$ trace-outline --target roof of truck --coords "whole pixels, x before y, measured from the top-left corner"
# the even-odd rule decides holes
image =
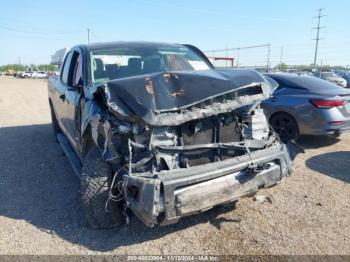
[[[115,42],[111,42],[95,43],[79,45],[77,46],[83,47],[89,50],[93,50],[100,49],[115,47],[142,47],[140,46],[149,47],[153,47],[151,46],[157,47],[162,46],[166,46],[171,47],[169,46],[178,47],[183,45],[171,43],[154,42],[140,41],[117,41]]]

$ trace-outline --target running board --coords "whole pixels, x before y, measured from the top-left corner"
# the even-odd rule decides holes
[[[81,164],[80,160],[72,148],[69,142],[65,136],[61,133],[60,132],[57,136],[57,139],[61,146],[72,168],[75,175],[79,178],[80,178],[81,174]]]

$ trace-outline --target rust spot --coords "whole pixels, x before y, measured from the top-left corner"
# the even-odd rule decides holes
[[[180,90],[173,93],[169,93],[170,95],[175,97],[179,96],[183,96],[185,94],[183,89],[181,88]]]
[[[152,95],[154,94],[153,85],[151,78],[147,77],[146,79],[145,77],[145,88],[148,94]]]

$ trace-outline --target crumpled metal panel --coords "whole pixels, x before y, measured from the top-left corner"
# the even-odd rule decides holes
[[[125,184],[124,189],[124,193],[126,197],[126,204],[147,226],[151,227],[157,224],[157,218],[160,212],[160,185],[161,181],[158,179],[152,179],[134,176],[124,176],[124,182]],[[133,197],[132,194],[128,194],[128,189],[134,186],[137,188],[137,198]]]
[[[120,115],[127,115],[141,119],[146,123],[152,125],[178,125],[190,120],[206,117],[212,115],[229,111],[239,107],[252,104],[268,98],[271,94],[271,86],[262,75],[253,70],[244,69],[238,70],[210,70],[183,72],[164,72],[119,79],[108,82],[105,87],[105,90],[108,95],[108,101],[113,101],[113,103],[109,103],[110,109]],[[215,110],[209,105],[215,105]],[[226,103],[226,99],[232,100]],[[259,86],[262,89],[255,89]],[[192,109],[191,107],[199,107]]]
[[[149,75],[137,76],[110,81],[106,85],[90,89],[95,99],[87,99],[83,106],[81,126],[82,134],[90,124],[92,136],[95,143],[101,150],[103,158],[108,161],[119,162],[120,155],[112,138],[117,134],[137,133],[141,126],[147,125],[154,126],[176,126],[195,119],[199,119],[231,111],[235,109],[247,106],[252,108],[262,100],[270,96],[270,87],[265,78],[254,70],[240,70],[211,70],[169,73],[157,73]],[[257,87],[262,88],[257,93]],[[230,97],[227,101],[225,96]],[[215,102],[219,96],[220,100]]]

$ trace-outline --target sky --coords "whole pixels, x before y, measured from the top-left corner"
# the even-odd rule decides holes
[[[51,56],[56,50],[82,43],[87,43],[87,28],[90,28],[90,42],[131,41],[137,40],[192,44],[204,51],[219,49],[234,48],[270,44],[270,51],[268,46],[250,49],[233,50],[219,52],[206,52],[210,56],[229,56],[238,59],[240,66],[266,65],[270,53],[270,63],[274,65],[283,62],[289,64],[312,64],[314,57],[316,30],[311,29],[317,26],[316,9],[324,7],[320,33],[318,63],[334,65],[350,65],[350,0],[329,1],[323,0],[273,0],[269,1],[253,0],[222,0],[218,1],[206,0],[176,0],[171,1],[159,0],[76,0],[72,1],[64,0],[57,1],[37,0],[33,1],[19,0],[10,1],[2,1],[0,9],[0,65],[11,63],[36,64],[49,63]]]

